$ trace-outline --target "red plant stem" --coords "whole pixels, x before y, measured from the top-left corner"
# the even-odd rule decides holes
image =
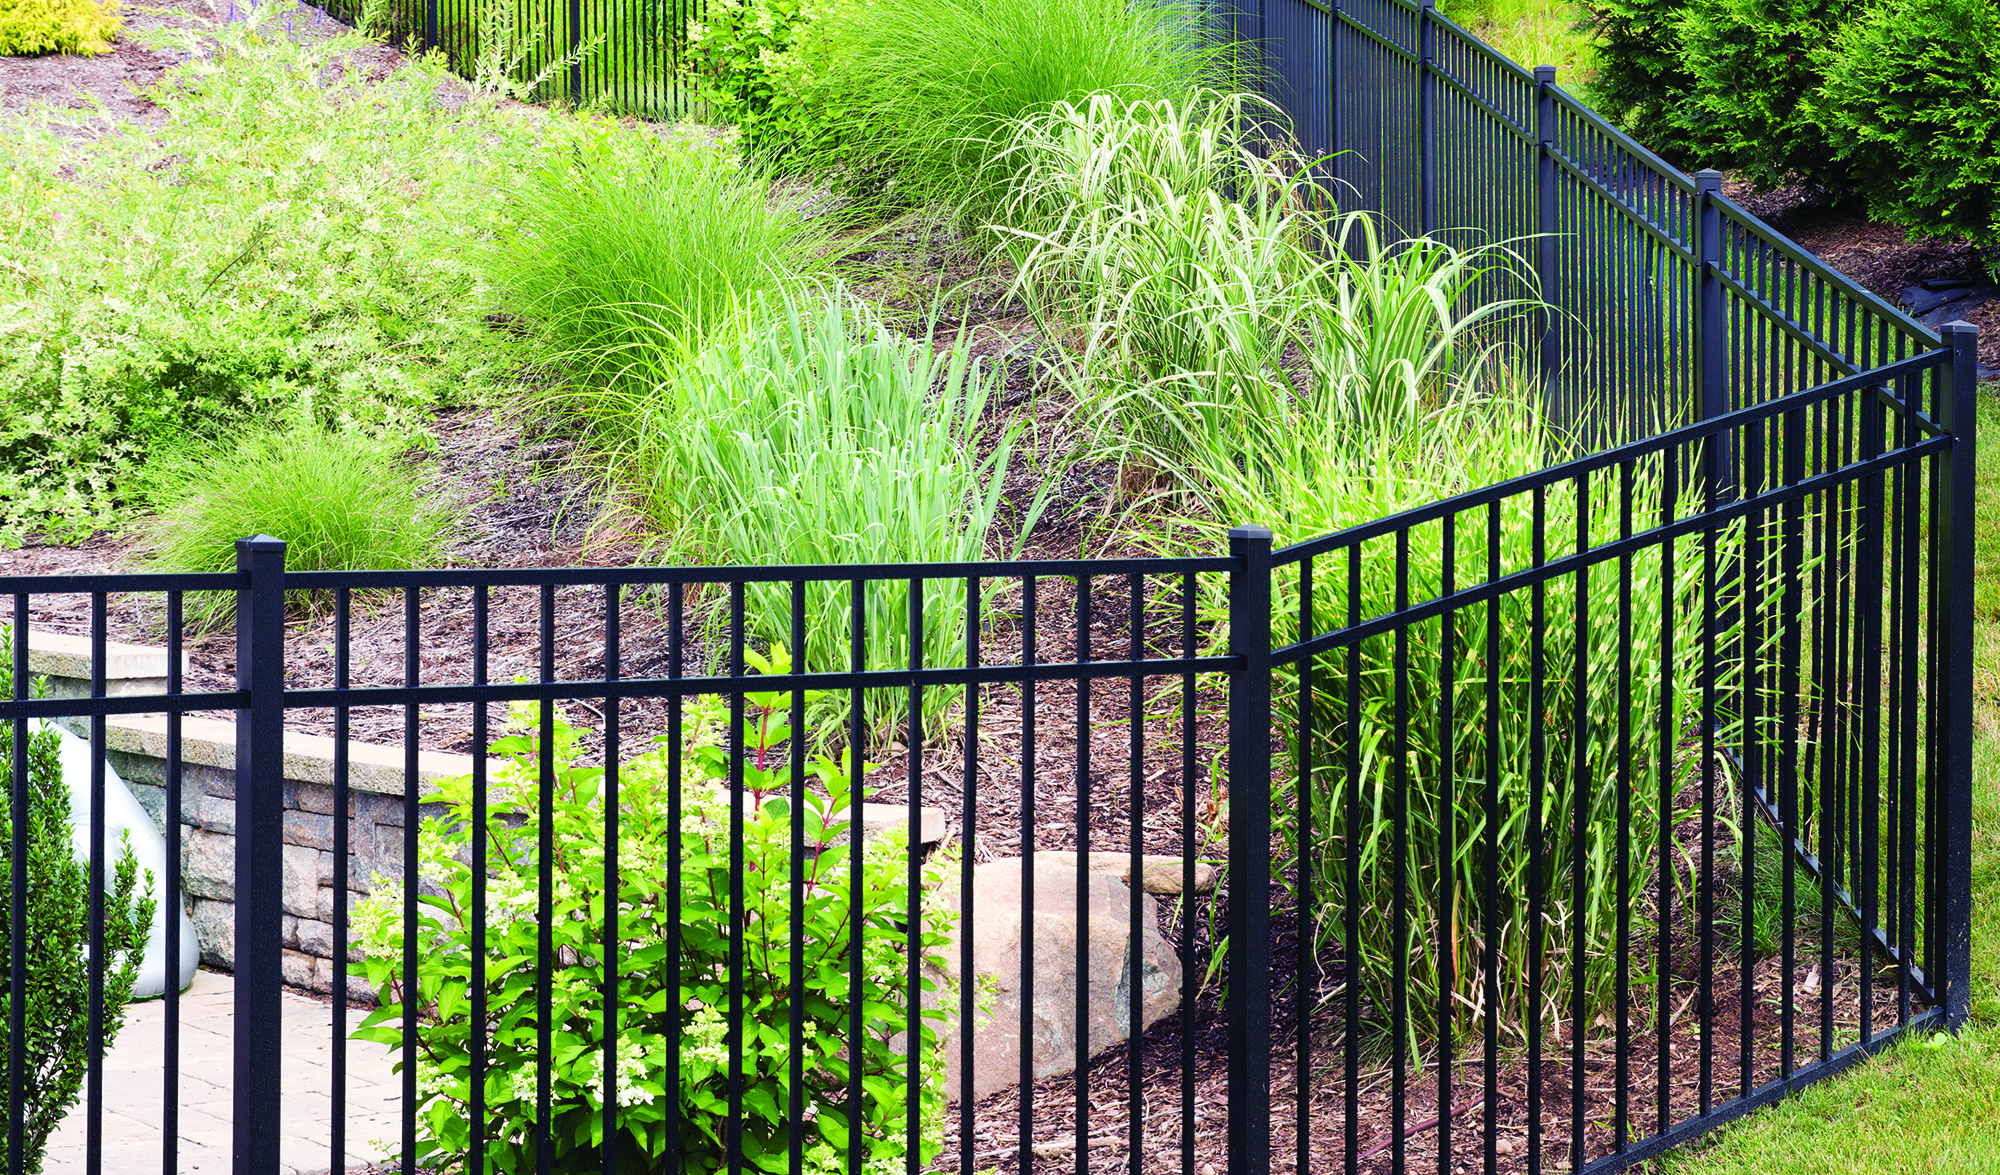
[[[1440,1124],[1442,1116],[1433,1117],[1405,1131],[1401,1137],[1406,1140],[1425,1131],[1435,1128]],[[1364,1160],[1381,1153],[1389,1148],[1394,1140],[1393,1134],[1360,1154],[1357,1158]],[[1451,1110],[1451,1116],[1455,1118],[1483,1101],[1483,1097],[1468,1099]]]

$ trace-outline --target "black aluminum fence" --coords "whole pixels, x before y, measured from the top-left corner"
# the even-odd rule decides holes
[[[107,722],[165,714],[164,810],[184,813],[183,714],[234,710],[234,930],[232,1019],[233,1063],[187,1074],[178,994],[165,997],[159,1066],[113,1095],[102,1039],[105,969],[90,969],[88,1074],[58,1170],[174,1171],[219,1160],[178,1124],[201,1090],[224,1089],[231,1169],[356,1171],[374,1134],[401,1170],[723,1170],[1618,1170],[1915,1032],[1955,1026],[1968,1014],[1974,334],[1937,349],[1401,515],[1278,550],[1261,529],[1231,531],[1226,557],[861,567],[286,572],[277,540],[245,540],[235,575],[2,578],[14,639],[11,812],[29,810],[33,720],[80,717],[93,747],[91,861],[104,861]],[[365,976],[390,1006],[360,1042],[347,1009],[285,1010],[286,725],[320,723],[334,739],[332,990]],[[353,728],[376,714],[403,742],[400,875],[355,879]],[[8,1169],[22,1171],[33,1085],[27,873],[13,870],[8,903]],[[920,830],[927,805],[944,810],[940,850],[841,848],[839,806],[855,774]],[[234,689],[189,690],[181,630],[192,593],[235,592]],[[112,695],[105,658],[112,624],[163,625],[169,652],[165,695]],[[89,698],[36,697],[24,634],[39,622],[90,638]],[[350,1125],[356,1051],[388,1046],[401,1069],[394,1130]],[[421,748],[485,749],[464,781],[422,783]],[[330,1055],[330,1089],[284,1085],[301,1043]],[[977,1095],[941,1108],[936,1058],[953,1048]],[[1170,883],[1115,887],[1103,868],[1144,878],[1150,853],[1180,858]],[[184,901],[182,825],[169,819],[168,903]],[[91,901],[91,959],[104,958],[106,909]],[[14,819],[9,861],[28,857],[28,821]],[[1197,859],[1223,866],[1219,885],[1202,893]]]
[[[1463,244],[1506,243],[1521,255],[1552,311],[1528,349],[1554,418],[1596,443],[1640,436],[1893,362],[1939,346],[1937,335],[1821,262],[1721,194],[1720,172],[1682,173],[1603,120],[1557,85],[1553,67],[1524,69],[1438,13],[1432,0],[1254,0],[1237,26],[1255,32],[1275,100],[1291,117],[1303,149],[1322,158],[1352,206],[1378,214],[1388,237],[1434,235]],[[1522,290],[1497,286],[1481,295],[1519,295]]]

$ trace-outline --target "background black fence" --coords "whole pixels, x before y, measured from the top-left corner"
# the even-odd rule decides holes
[[[100,753],[112,715],[167,714],[166,811],[182,812],[181,714],[236,712],[233,1169],[277,1172],[288,1106],[282,1057],[303,1032],[282,1008],[285,726],[331,714],[336,814],[350,810],[350,724],[383,708],[402,717],[404,827],[488,829],[453,851],[407,834],[400,875],[373,883],[396,906],[387,930],[358,930],[344,886],[334,913],[334,990],[352,990],[348,948],[364,943],[401,1031],[401,1169],[418,1169],[441,1064],[467,1076],[460,1154],[423,1154],[424,1168],[618,1170],[627,1158],[567,1142],[644,1110],[562,1084],[578,1056],[605,1090],[645,1077],[671,1090],[660,1169],[804,1170],[829,1112],[871,1122],[836,1160],[860,1170],[876,1141],[930,1137],[896,1164],[908,1169],[1539,1170],[1615,1171],[1920,1030],[1955,1026],[1968,1014],[1973,352],[1969,328],[1943,348],[1277,552],[1265,530],[1238,529],[1219,558],[805,568],[653,568],[286,573],[278,541],[245,540],[236,575],[0,578],[18,637],[61,595],[81,593],[93,664],[90,698],[36,698],[25,640],[14,639],[12,811],[28,808],[30,721],[80,717]],[[851,915],[864,940],[804,968],[807,870],[859,870],[805,815],[831,778],[813,762],[852,747],[883,762],[865,777],[918,828],[926,805],[944,808],[948,851],[885,858],[903,887]],[[1082,1041],[1068,1074],[1021,1050],[1017,1088],[923,1114],[928,1054],[985,1027],[974,950],[989,870],[1014,876],[1021,960],[1001,967],[1017,1035]],[[168,1028],[157,1139],[108,1138],[102,1051],[89,1057],[82,1171],[177,1170],[181,1066]],[[187,593],[235,592],[235,690],[187,692],[179,666]],[[418,751],[469,709],[471,748],[489,747],[505,706],[535,703],[511,767],[477,756],[470,780],[424,792]],[[113,611],[161,622],[170,653],[166,695],[107,696],[105,647]],[[14,872],[9,968],[9,1167],[22,1170],[26,893]],[[716,918],[641,919],[642,903],[556,905],[580,876],[613,892],[648,885],[678,914],[706,877]],[[1082,901],[1107,865],[1142,877],[1148,853],[1180,857],[1181,897]],[[682,1107],[678,1089],[703,1049],[697,991],[725,1014],[711,1108]],[[346,1057],[350,1015],[330,1008],[332,1171],[347,1170]],[[705,867],[645,856],[658,793],[669,847],[705,818],[719,855]],[[843,656],[750,672],[760,653],[815,647],[808,617],[831,600]],[[1092,981],[1091,919],[1108,918],[1128,945],[1115,982]],[[484,1100],[510,1088],[536,1091],[525,1128]],[[774,860],[790,867],[789,911],[755,895]],[[552,829],[559,809],[593,857],[579,876]],[[171,819],[167,901],[181,902],[180,823]],[[472,651],[450,678],[425,670],[440,643]],[[525,680],[492,680],[501,648],[538,666]],[[559,749],[557,705],[585,730],[570,762]],[[426,1038],[441,1025],[505,1022],[515,1031]],[[494,629],[503,603],[534,616],[534,631]],[[1197,895],[1197,856],[1224,866],[1218,889]],[[1074,1004],[1033,994],[1074,970]],[[334,819],[336,877],[356,849]],[[510,843],[519,894],[497,882]],[[757,1138],[744,1107],[775,1107]],[[800,1060],[823,1032],[842,1047]],[[92,969],[92,1035],[105,1011]],[[954,1013],[913,1032],[920,1008]],[[1120,1015],[1138,1039],[1104,1039]]]

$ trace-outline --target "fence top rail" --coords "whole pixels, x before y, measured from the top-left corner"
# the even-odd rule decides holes
[[[1887,385],[1891,380],[1943,366],[1952,357],[1948,348],[1930,351],[1783,397],[1752,405],[1706,421],[1696,422],[1595,454],[1583,456],[1417,508],[1274,550],[1271,563],[1281,566],[1341,550],[1513,497],[1584,477],[1598,471],[1674,449],[1855,391]],[[1890,395],[1888,406],[1917,415],[1910,407]],[[1933,428],[1919,429],[1926,437],[1944,435]]]
[[[18,576],[0,576],[0,596],[132,592],[160,593],[202,591],[231,591],[247,588],[250,582],[247,572],[197,573],[106,572],[101,573]],[[0,624],[11,623],[11,615],[0,605]]]
[[[1629,153],[1658,177],[1690,196],[1698,192],[1695,181],[1590,108],[1559,85],[1553,85],[1551,90],[1557,105],[1582,120],[1594,129],[1610,138],[1614,146]]]
[[[1792,261],[1803,266],[1821,281],[1828,283],[1882,317],[1905,333],[1934,345],[1941,345],[1941,336],[1885,300],[1868,291],[1727,197],[1717,193],[1712,197],[1728,219]]]
[[[287,572],[286,587],[292,590],[553,586],[827,582],[908,582],[912,580],[1066,578],[1142,575],[1163,576],[1230,571],[1239,563],[1226,556],[1211,557],[1078,559],[920,563],[787,565],[637,566],[546,568],[489,568]]]

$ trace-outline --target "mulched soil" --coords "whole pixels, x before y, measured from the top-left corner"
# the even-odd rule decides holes
[[[1995,283],[1965,239],[1912,240],[1898,227],[1871,222],[1857,209],[1830,206],[1820,194],[1796,187],[1759,192],[1738,181],[1725,184],[1725,194],[1869,291],[1893,305],[1903,307],[1905,292],[1923,282],[1960,281],[1984,287]],[[2000,374],[2000,296],[1953,313],[1981,328],[1979,351],[1982,377]]]
[[[1214,793],[1207,771],[1224,745],[1224,693],[1215,679],[1196,682],[1191,722],[1183,718],[1180,678],[1156,675],[1140,682],[1042,683],[1030,701],[1018,687],[983,687],[970,740],[963,690],[925,700],[945,717],[912,752],[908,732],[890,733],[870,751],[882,802],[904,802],[914,773],[924,803],[942,808],[955,840],[971,792],[976,860],[1019,855],[1026,799],[1033,796],[1036,848],[1179,853],[1190,823],[1204,856],[1223,852],[1225,796]],[[1115,521],[1123,502],[1117,468],[1078,460],[1089,440],[1074,430],[1069,404],[1037,360],[1033,327],[971,247],[943,225],[912,219],[859,240],[838,263],[845,276],[908,327],[940,306],[939,346],[964,330],[976,354],[1006,371],[992,421],[1023,426],[1021,449],[1005,478],[1006,511],[989,554],[1045,558],[1146,553]],[[435,452],[412,452],[433,493],[456,498],[467,513],[448,560],[458,567],[622,566],[645,560],[651,534],[604,490],[575,440],[499,410],[478,407],[440,414]],[[1143,1171],[1180,1171],[1180,1097],[1191,1096],[1196,1112],[1195,1171],[1225,1172],[1226,1036],[1212,1005],[1160,1023],[1140,1041]],[[105,119],[157,128],[161,112],[137,92],[179,58],[139,46],[151,28],[197,28],[226,16],[204,0],[171,0],[127,17],[134,34],[103,58],[0,59],[0,111],[16,115],[33,103],[102,109]],[[1964,245],[1906,243],[1899,232],[1819,208],[1800,195],[1731,193],[1890,302],[1915,281],[1977,274]],[[1297,1052],[1302,1023],[1314,1057],[1307,1099],[1311,1164],[1331,1170],[1346,1153],[1345,1024],[1287,994],[1273,1007],[1277,1170],[1296,1160]],[[1106,1170],[1126,1166],[1127,1046],[1117,1045],[1091,1062],[1085,1155],[1076,1154],[1077,1078],[1054,1076],[1032,1087],[1034,1150],[1045,1165]],[[1527,1059],[1511,1044],[1498,1054],[1490,1112],[1481,1067],[1460,1066],[1450,1093],[1452,1168],[1477,1170],[1489,1132],[1504,1171],[1526,1165],[1529,1071]],[[1806,960],[1788,977],[1768,958],[1750,967],[1752,1086],[1777,1076],[1782,992],[1797,992],[1799,1058],[1818,1046],[1818,974]],[[423,592],[415,660],[420,682],[472,680],[471,592]],[[540,675],[543,613],[539,589],[501,588],[490,593],[488,680]],[[557,679],[583,681],[604,676],[604,593],[575,588],[555,593],[550,652]],[[352,683],[403,684],[409,654],[401,601],[357,598],[352,629]],[[133,537],[107,533],[80,544],[0,551],[0,577],[132,570],[143,557]],[[1395,1080],[1373,1044],[1358,1053],[1356,1148],[1364,1171],[1388,1171]],[[1703,1027],[1696,976],[1678,979],[1668,1043],[1673,1118],[1698,1110]],[[1715,1099],[1737,1090],[1743,971],[1725,964],[1710,980]],[[1611,1150],[1615,1035],[1596,1026],[1584,1049],[1585,1157]],[[628,598],[621,609],[621,676],[667,673],[665,615],[657,595]],[[1080,587],[1073,580],[1038,582],[1036,658],[1047,662],[1078,655]],[[1021,1093],[1015,1090],[974,1106],[974,1170],[1016,1170]],[[287,647],[287,683],[297,688],[332,684],[333,619],[324,608],[299,613]],[[1097,658],[1129,656],[1131,587],[1120,580],[1090,585],[1087,648]],[[1541,1060],[1541,1131],[1548,1161],[1566,1168],[1572,1081],[1568,1051]],[[1180,652],[1177,583],[1141,584],[1141,646],[1159,657]],[[981,638],[986,663],[1013,662],[1023,646],[1022,584],[1001,583]],[[190,639],[189,691],[234,687],[234,637],[226,629]],[[122,595],[108,601],[111,639],[164,644],[160,600]],[[1634,1029],[1625,1092],[1636,1119],[1657,1105],[1658,1036]],[[438,707],[418,716],[427,749],[472,751],[470,707]],[[34,597],[33,625],[83,635],[91,622],[87,597],[50,595]],[[1850,959],[1832,983],[1838,1044],[1860,1024],[1857,979]],[[1403,1120],[1413,1127],[1439,1116],[1436,1069],[1427,1069],[1404,1090]],[[664,702],[625,701],[618,712],[628,748],[664,727]],[[1165,930],[1172,945],[1188,940],[1197,971],[1211,949],[1204,900]],[[400,744],[404,712],[367,708],[352,716],[356,740]],[[591,756],[601,752],[602,703],[565,705]],[[1436,1170],[1440,1130],[1434,1124],[1407,1137],[1407,1163]],[[702,629],[689,632],[683,671],[709,673],[717,652]],[[1991,303],[1979,311],[1986,361],[2000,365],[2000,314]],[[1283,930],[1274,946],[1274,973],[1297,974],[1304,954]],[[1030,535],[1014,533],[1029,502],[1046,493],[1046,510]],[[300,711],[292,727],[330,734],[331,713]],[[955,1115],[937,1169],[959,1169]],[[394,67],[401,56],[383,47],[365,65],[374,77]],[[1320,961],[1324,989],[1343,980],[1338,955]],[[1180,1072],[1183,1030],[1193,1035],[1195,1070]],[[1195,774],[1183,777],[1183,745],[1192,745]],[[1877,997],[1876,1027],[1894,1022]],[[325,29],[316,9],[298,24]]]

